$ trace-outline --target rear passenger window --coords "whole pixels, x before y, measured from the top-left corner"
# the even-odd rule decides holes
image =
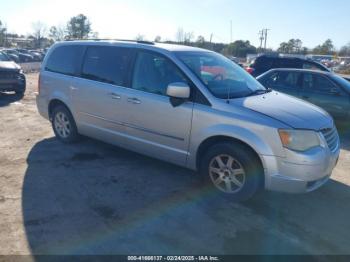
[[[77,46],[71,45],[73,46],[63,46],[55,48],[48,59],[47,63],[45,67],[45,70],[52,72],[59,73],[72,76],[76,75],[77,71],[77,67],[80,63],[81,58],[83,53],[84,48],[85,47],[76,45]]]
[[[130,60],[131,50],[128,48],[117,47],[101,46],[94,47],[88,47],[85,57],[82,72],[82,77],[88,79],[92,80],[116,85],[121,86],[126,86],[127,72]]]

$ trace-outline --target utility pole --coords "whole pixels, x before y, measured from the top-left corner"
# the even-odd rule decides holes
[[[266,53],[267,45],[267,39],[268,31],[270,31],[270,29],[265,29],[265,38],[264,49]]]
[[[270,31],[270,29],[263,29],[260,31],[259,32],[260,48],[258,49],[263,50],[266,52],[267,46],[268,31]],[[264,42],[264,49],[263,48],[263,40]]]
[[[259,36],[260,44],[260,48],[259,48],[261,52],[262,48],[262,46],[264,38],[264,30],[260,30],[262,31],[259,31]]]

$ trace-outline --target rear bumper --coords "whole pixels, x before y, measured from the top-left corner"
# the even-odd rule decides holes
[[[267,190],[291,193],[305,193],[313,191],[325,184],[329,179],[332,173],[332,172],[338,161],[340,151],[339,147],[335,152],[331,152],[326,148],[320,148],[306,157],[308,159],[307,164],[301,163],[292,163],[287,161],[289,159],[271,156],[263,156],[265,164],[265,187]],[[309,160],[313,158],[313,162]]]
[[[48,104],[46,98],[39,95],[37,95],[36,98],[36,102],[38,111],[41,116],[48,120],[49,120],[48,108]]]

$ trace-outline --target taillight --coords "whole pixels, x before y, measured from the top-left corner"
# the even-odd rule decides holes
[[[41,78],[41,74],[39,73],[38,81],[37,90],[38,96],[40,94],[40,90]]]
[[[245,68],[245,69],[248,73],[252,74],[254,72],[254,68],[248,67]]]

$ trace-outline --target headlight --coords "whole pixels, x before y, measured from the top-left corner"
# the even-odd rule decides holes
[[[279,131],[279,135],[281,139],[283,146],[289,149],[296,151],[306,151],[310,149],[321,145],[321,142],[319,136],[315,131],[309,130],[296,130],[280,129]]]

